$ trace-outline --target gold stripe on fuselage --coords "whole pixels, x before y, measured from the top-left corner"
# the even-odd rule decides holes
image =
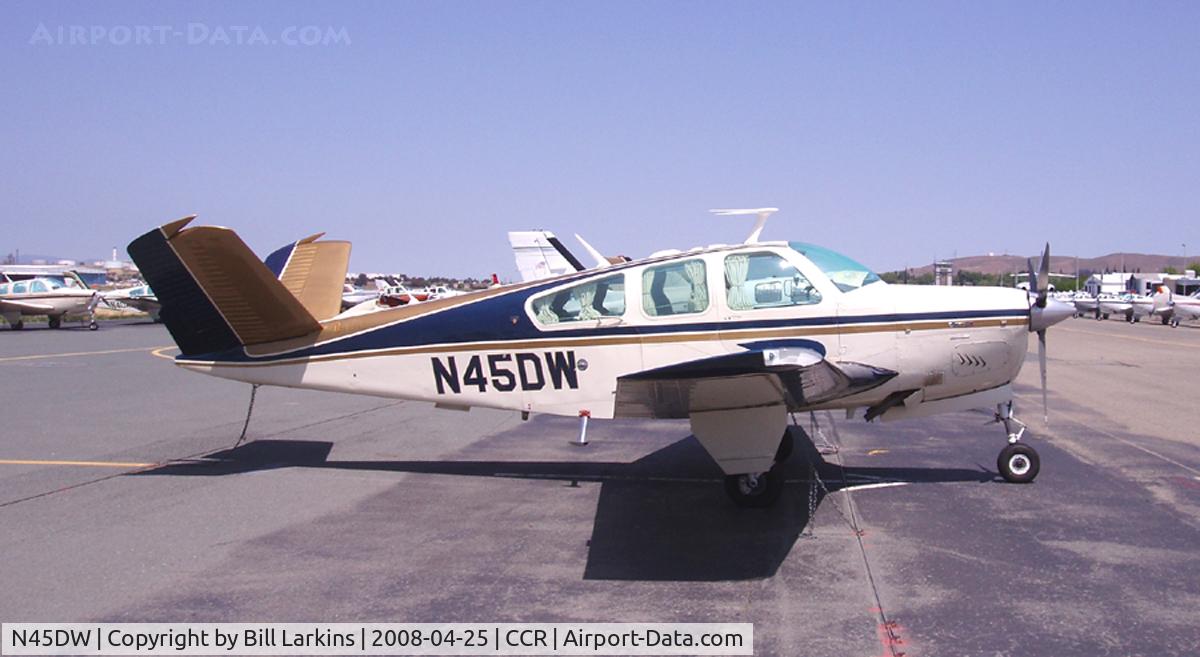
[[[811,327],[791,327],[760,329],[723,330],[642,335],[633,334],[614,336],[560,338],[552,337],[510,341],[455,343],[390,348],[252,362],[205,361],[177,359],[177,364],[222,367],[256,367],[386,356],[488,350],[509,350],[568,347],[610,346],[632,344],[662,344],[774,338],[798,338],[821,335],[851,334],[946,330],[961,331],[965,329],[1024,326],[1028,324],[1028,317],[1015,316],[1010,318],[1001,318],[978,320],[934,320],[872,324],[834,324]],[[949,325],[959,321],[969,322],[969,326]]]

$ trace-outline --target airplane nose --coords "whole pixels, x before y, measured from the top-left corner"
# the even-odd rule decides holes
[[[1041,308],[1036,305],[1032,305],[1030,311],[1030,320],[1029,331],[1034,332],[1041,331],[1062,321],[1073,316],[1075,312],[1075,305],[1054,299],[1047,299],[1045,308]]]

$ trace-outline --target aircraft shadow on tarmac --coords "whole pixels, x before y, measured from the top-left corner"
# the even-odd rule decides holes
[[[633,462],[434,461],[328,461],[332,442],[264,439],[214,453],[200,459],[176,462],[136,475],[217,476],[289,467],[384,471],[421,474],[559,481],[569,486],[588,481],[602,484],[583,579],[658,581],[724,581],[773,577],[809,523],[810,495],[817,497],[811,508],[820,509],[826,492],[812,484],[810,464],[816,464],[816,471],[830,493],[845,487],[877,482],[934,483],[961,482],[992,482],[997,474],[983,469],[867,467],[843,467],[825,460],[807,437],[798,433],[793,456],[783,465],[788,482],[782,499],[771,509],[738,509],[724,496],[721,474],[693,436],[682,439]]]

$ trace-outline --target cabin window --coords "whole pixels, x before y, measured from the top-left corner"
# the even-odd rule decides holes
[[[775,253],[764,252],[760,253],[740,253],[727,256],[724,262],[724,268],[727,303],[730,309],[736,311],[784,307],[819,303],[822,297],[806,277],[797,270],[794,265]]]
[[[8,294],[8,285],[6,284],[0,284],[0,295],[7,294]]]
[[[607,317],[621,317],[625,312],[626,307],[623,275],[619,274],[599,279],[595,279],[569,287],[557,290],[535,298],[531,304],[536,321],[542,325],[555,325],[574,322],[597,320]]]
[[[649,267],[643,273],[642,287],[643,291],[642,299],[644,312],[652,317],[705,312],[709,305],[709,298],[706,277],[706,266],[703,260],[695,259]]]
[[[13,284],[13,288],[12,292],[15,294],[23,294],[27,292],[27,283],[23,282]]]
[[[48,291],[46,286],[44,282],[39,280],[34,280],[30,285],[30,291],[33,293],[44,293]]]

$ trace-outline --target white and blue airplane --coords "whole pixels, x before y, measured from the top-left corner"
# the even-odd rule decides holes
[[[114,289],[101,293],[102,300],[111,307],[129,307],[147,314],[155,323],[160,321],[159,314],[161,310],[161,305],[158,301],[157,296],[149,285],[142,284],[130,287]]]
[[[644,260],[606,264],[547,278],[355,316],[330,315],[312,304],[321,286],[305,279],[288,286],[229,229],[212,226],[188,227],[190,216],[149,231],[129,244],[129,253],[162,302],[161,317],[181,350],[175,364],[186,369],[242,382],[426,401],[450,408],[485,407],[580,417],[585,430],[587,418],[689,418],[693,434],[726,475],[725,490],[739,506],[768,506],[778,498],[784,484],[777,463],[789,455],[788,412],[841,408],[850,416],[888,420],[987,407],[1005,427],[1008,441],[998,458],[999,473],[1010,482],[1032,482],[1040,469],[1037,451],[1021,441],[1025,426],[1013,416],[1012,383],[1024,362],[1029,332],[1037,332],[1045,393],[1045,329],[1073,314],[1074,306],[1047,297],[1048,244],[1031,293],[1011,288],[968,288],[890,285],[852,258],[809,243],[758,240],[771,208],[725,214],[757,214],[760,219],[745,243],[659,253]],[[339,294],[343,272],[326,275]]]
[[[98,330],[98,325],[95,319],[94,310],[99,300],[98,293],[85,285],[76,273],[62,277],[46,276],[22,280],[9,281],[6,277],[0,279],[0,314],[14,331],[24,328],[24,317],[45,315],[48,319],[49,327],[53,329],[60,328],[64,320],[76,318],[86,321],[90,330]],[[63,280],[71,282],[66,285]]]

